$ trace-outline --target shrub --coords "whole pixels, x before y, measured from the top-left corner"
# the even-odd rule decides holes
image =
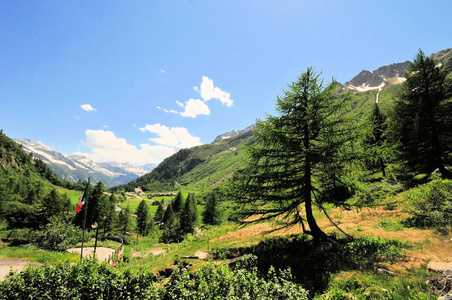
[[[409,226],[410,226],[439,228],[452,225],[452,181],[449,180],[436,179],[428,183],[410,191],[405,196],[405,201],[407,201],[409,206],[406,210],[414,215],[404,223]]]
[[[76,227],[62,217],[56,216],[50,217],[50,222],[46,225],[44,229],[34,232],[32,240],[32,243],[36,245],[42,249],[56,251],[64,251],[72,246],[76,244],[80,236],[79,231]]]

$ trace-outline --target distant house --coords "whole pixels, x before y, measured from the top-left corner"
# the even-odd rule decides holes
[[[135,188],[134,190],[135,194],[139,196],[144,194],[141,188],[137,187],[139,188]]]

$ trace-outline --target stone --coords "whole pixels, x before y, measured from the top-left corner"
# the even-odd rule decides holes
[[[430,272],[442,273],[447,270],[451,269],[452,271],[452,262],[429,262],[427,266],[427,270]]]

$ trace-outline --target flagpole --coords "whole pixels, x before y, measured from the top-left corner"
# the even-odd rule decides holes
[[[81,248],[81,252],[80,261],[82,261],[83,257],[84,239],[85,236],[86,222],[88,207],[88,201],[90,181],[90,177],[88,177],[88,180],[86,188],[84,198],[85,196],[85,201],[84,205],[86,205],[84,215],[83,226],[82,241]]]

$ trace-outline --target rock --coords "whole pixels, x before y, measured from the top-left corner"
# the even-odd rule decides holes
[[[377,271],[378,273],[387,275],[392,276],[394,276],[394,272],[389,271],[389,270],[382,268],[378,268]]]
[[[452,300],[452,291],[449,291],[449,293],[443,296],[438,297],[438,300]]]
[[[429,272],[433,272],[442,273],[447,270],[451,269],[452,271],[452,262],[429,262],[427,266],[427,269]]]
[[[442,277],[452,276],[452,269],[447,269],[442,273]]]

